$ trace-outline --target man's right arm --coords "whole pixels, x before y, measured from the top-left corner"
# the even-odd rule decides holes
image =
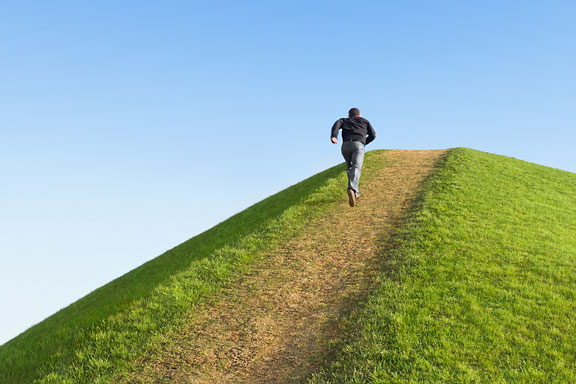
[[[366,140],[366,146],[376,138],[376,134],[375,131],[371,125],[369,121],[367,121],[368,134]]]
[[[336,144],[337,142],[337,140],[338,132],[342,125],[343,121],[343,119],[338,119],[334,124],[332,127],[331,132],[331,141]],[[336,139],[336,141],[333,140]]]

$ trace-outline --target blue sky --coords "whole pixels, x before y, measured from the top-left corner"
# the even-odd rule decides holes
[[[342,161],[338,147],[329,143],[329,127],[351,107],[358,107],[376,129],[377,139],[369,148],[428,149],[465,146],[576,172],[576,46],[576,3],[572,1],[299,1],[281,2],[110,1],[90,2],[64,1],[4,1],[0,3],[0,301],[0,344],[94,289],[271,194]]]

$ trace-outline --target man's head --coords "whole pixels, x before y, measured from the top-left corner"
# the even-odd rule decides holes
[[[360,117],[360,112],[358,108],[351,108],[348,114],[350,118],[355,117]]]

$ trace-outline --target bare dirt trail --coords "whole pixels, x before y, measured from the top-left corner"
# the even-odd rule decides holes
[[[331,360],[335,344],[341,337],[341,321],[374,285],[382,264],[382,254],[390,235],[416,197],[421,185],[445,151],[413,151],[393,150],[373,154],[388,163],[386,167],[372,165],[375,161],[366,162],[360,184],[362,194],[354,208],[349,208],[344,186],[341,206],[312,222],[303,233],[267,254],[262,263],[222,295],[223,299],[208,309],[200,316],[191,317],[186,329],[170,336],[171,340],[160,355],[148,356],[138,362],[139,366],[124,383],[293,383],[300,383]]]

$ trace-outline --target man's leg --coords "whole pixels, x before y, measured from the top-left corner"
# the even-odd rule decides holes
[[[364,144],[357,142],[344,142],[342,146],[342,154],[347,164],[348,188],[349,206],[354,206],[358,191],[358,185],[364,157]]]
[[[359,179],[361,174],[361,170],[363,163],[365,153],[365,149],[364,145],[360,142],[350,142],[353,144],[353,148],[351,152],[351,157],[348,163],[348,168],[347,170],[349,183],[348,187],[354,190],[357,194],[359,191]]]
[[[347,142],[343,142],[341,149],[342,154],[345,160],[347,165],[348,187],[349,189],[350,187],[350,182],[352,163],[352,157],[354,150],[353,142],[345,141]]]

